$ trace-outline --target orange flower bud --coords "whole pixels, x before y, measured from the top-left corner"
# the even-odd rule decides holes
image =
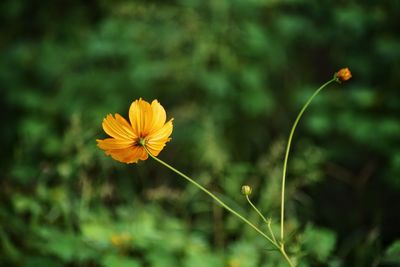
[[[349,80],[349,79],[353,77],[352,76],[351,72],[348,67],[344,68],[343,68],[338,71],[335,75],[337,80],[341,82]]]

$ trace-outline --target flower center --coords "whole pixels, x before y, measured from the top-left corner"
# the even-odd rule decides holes
[[[146,140],[143,138],[139,138],[138,144],[142,146],[145,146]]]

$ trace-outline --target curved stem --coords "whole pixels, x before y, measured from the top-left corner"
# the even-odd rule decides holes
[[[199,184],[188,176],[184,174],[160,159],[152,155],[145,146],[143,146],[147,152],[149,156],[153,158],[155,160],[176,173],[197,187],[211,197],[218,203],[227,210],[236,216],[247,224],[255,230],[261,235],[274,245],[276,247],[279,249],[279,247],[275,242],[274,244],[273,240],[257,227],[237,212],[231,208],[215,195],[201,185]]]
[[[276,243],[276,239],[273,232],[271,228],[271,219],[268,219],[268,221],[254,204],[253,204],[248,195],[246,195],[246,198],[251,207],[255,210],[265,223],[267,224],[268,228],[269,231],[274,242]]]
[[[277,241],[271,227],[271,219],[269,219],[267,224],[268,228],[269,231],[271,235],[273,240],[274,240],[275,243],[277,243]]]
[[[288,263],[290,267],[295,267],[286,253],[284,249],[283,245],[278,246],[278,243],[273,240],[266,234],[248,220],[231,208],[215,195],[192,179],[188,176],[166,163],[160,159],[151,154],[144,144],[143,146],[150,157],[164,166],[173,171],[197,187],[208,195],[212,198],[223,207],[248,225],[266,239],[274,246],[279,250],[283,257]]]
[[[280,251],[283,256],[287,261],[289,263],[290,267],[295,267],[295,266],[291,261],[285,250],[284,245],[285,244],[281,243]]]
[[[284,160],[283,169],[282,179],[281,196],[281,222],[280,235],[282,247],[282,254],[287,256],[284,250],[284,224],[285,192],[285,185],[287,165],[290,149],[292,140],[296,127],[305,111],[314,98],[318,95],[318,93],[328,85],[333,82],[337,81],[337,80],[336,76],[334,78],[330,80],[317,89],[314,93],[307,101],[297,116],[297,117],[292,127],[288,140],[286,148],[286,152]]]

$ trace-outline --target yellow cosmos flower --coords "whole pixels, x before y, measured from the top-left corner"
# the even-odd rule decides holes
[[[157,156],[171,138],[170,137],[173,129],[172,118],[166,123],[166,113],[164,109],[157,100],[153,100],[151,104],[140,98],[132,103],[129,110],[129,117],[130,123],[118,114],[112,115],[110,114],[105,117],[102,124],[104,131],[112,138],[100,139],[96,139],[98,147],[104,150],[106,155],[110,155],[115,160],[125,163],[136,163],[140,160],[145,160],[149,157],[144,147],[153,155]]]

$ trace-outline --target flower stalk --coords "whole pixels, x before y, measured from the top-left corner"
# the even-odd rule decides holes
[[[268,230],[275,244],[276,243],[277,245],[277,242],[274,234],[271,227],[272,219],[270,218],[266,219],[260,211],[253,203],[250,199],[248,195],[245,195],[246,199],[250,205],[257,213],[262,219],[264,221],[268,228]]]
[[[316,96],[326,87],[330,84],[338,81],[336,73],[333,78],[318,88],[314,93],[307,101],[298,114],[294,123],[291,129],[288,140],[284,159],[282,176],[281,195],[281,210],[280,241],[284,253],[284,223],[285,201],[285,187],[287,167],[288,159],[292,141],[296,128],[302,116],[307,108]]]
[[[159,163],[176,173],[201,190],[212,198],[219,204],[227,210],[243,221],[255,230],[270,242],[275,245],[272,239],[257,227],[237,212],[230,207],[219,198],[207,189],[195,181],[191,178],[160,159],[152,155],[148,149],[144,146],[144,147],[147,152],[149,156]]]
[[[230,207],[224,202],[219,198],[207,189],[198,183],[188,176],[173,167],[160,159],[152,155],[148,149],[144,146],[143,146],[149,156],[159,163],[176,173],[208,195],[216,201],[220,205],[234,215],[244,222],[252,228],[258,233],[270,242],[273,246],[277,248],[288,263],[290,267],[295,267],[286,253],[283,247],[279,245],[276,241],[274,236],[270,237],[256,226],[240,214]]]

